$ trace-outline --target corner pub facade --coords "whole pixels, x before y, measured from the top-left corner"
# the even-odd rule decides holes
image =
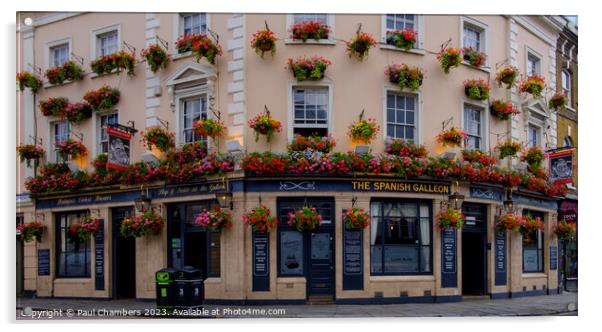
[[[130,146],[131,163],[160,155],[140,143],[140,131],[162,124],[175,134],[176,147],[190,142],[190,118],[220,117],[228,131],[208,148],[232,155],[264,151],[285,152],[295,133],[319,132],[336,140],[335,152],[351,152],[355,148],[346,130],[364,109],[366,118],[374,118],[382,130],[369,146],[372,153],[384,153],[386,138],[404,138],[425,146],[431,156],[461,154],[459,148],[445,148],[435,141],[444,121],[470,132],[472,144],[489,152],[503,136],[546,150],[556,148],[556,115],[545,102],[555,89],[555,42],[562,27],[554,16],[438,16],[403,14],[362,15],[358,14],[62,13],[17,13],[18,71],[48,70],[70,59],[80,61],[86,73],[82,80],[56,85],[45,84],[36,95],[28,89],[17,93],[18,144],[40,144],[46,151],[43,162],[57,162],[53,145],[69,137],[83,141],[89,155],[68,162],[71,166],[92,171],[91,161],[106,150],[106,124],[114,123],[137,128]],[[165,267],[195,266],[203,271],[206,303],[304,303],[322,301],[341,303],[391,303],[461,301],[463,296],[476,295],[503,298],[558,293],[558,240],[552,230],[557,218],[557,199],[519,187],[511,194],[517,214],[539,216],[545,224],[534,245],[524,246],[520,233],[495,234],[495,217],[502,211],[506,193],[501,185],[425,177],[397,177],[391,174],[307,175],[256,176],[245,173],[239,166],[224,176],[208,176],[195,182],[174,184],[162,182],[80,189],[60,192],[30,193],[24,183],[40,171],[17,161],[17,222],[41,221],[45,227],[41,242],[16,242],[23,294],[44,297],[154,300],[156,271]],[[87,92],[106,84],[120,89],[121,99],[113,111],[97,114],[77,124],[42,115],[37,104],[44,99],[63,96],[74,102]],[[134,49],[138,52],[158,40],[166,42],[171,59],[167,67],[154,73],[138,62],[132,77],[122,73],[103,75],[90,74],[90,62],[101,55]],[[135,202],[144,194],[151,199],[152,208],[167,221],[160,234],[125,239],[118,228],[123,218],[136,214]],[[525,72],[542,74],[550,88],[544,99],[534,99],[513,89],[499,88],[494,80],[497,67],[505,63]],[[511,100],[522,113],[505,122],[490,116],[487,102],[469,100],[464,96],[462,82],[471,78],[491,81],[490,97]],[[195,215],[216,203],[216,193],[230,192],[233,227],[221,232],[205,232],[194,225]],[[173,43],[182,35],[198,32],[218,36],[223,53],[214,64],[176,50]],[[479,69],[464,62],[444,75],[434,53],[449,39],[452,47],[474,46],[487,54],[487,64]],[[288,57],[319,55],[333,61],[322,80],[297,82],[286,65]],[[403,63],[424,68],[428,74],[418,91],[401,90],[382,75],[386,64]],[[436,224],[436,215],[448,205],[448,196],[457,191],[465,197],[462,209],[467,221],[462,230],[442,232]],[[101,230],[77,249],[66,240],[69,224],[88,214],[101,220]],[[267,235],[255,234],[243,222],[242,215],[260,204],[267,206],[279,222]],[[332,27],[328,39],[301,41],[289,39],[289,29],[294,23],[306,20],[320,21]],[[362,63],[348,56],[344,42],[355,34],[359,24],[379,42]],[[324,220],[315,232],[299,232],[287,224],[289,213],[307,204],[316,208]],[[262,136],[257,142],[247,122],[266,109],[284,126],[268,144]],[[267,25],[277,35],[276,54],[260,57],[250,46],[253,33]],[[417,32],[417,44],[407,51],[385,44],[387,30],[410,28]],[[345,231],[342,214],[353,206],[370,212],[370,225],[361,231]],[[519,167],[517,158],[497,162],[501,166]]]

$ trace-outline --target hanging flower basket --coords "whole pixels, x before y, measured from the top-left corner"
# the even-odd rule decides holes
[[[550,98],[548,105],[550,109],[558,110],[559,108],[563,108],[567,106],[568,102],[568,98],[567,98],[566,94],[562,93],[558,91]]]
[[[67,98],[61,97],[51,97],[44,101],[40,101],[39,106],[40,110],[44,116],[54,116],[64,118],[65,114],[67,108],[69,103]]]
[[[203,34],[188,34],[190,35],[181,36],[176,42],[176,48],[180,54],[191,51],[195,58],[198,63],[201,58],[205,57],[210,64],[215,64],[217,57],[222,55],[221,46],[215,43],[207,36]]]
[[[171,149],[175,147],[175,136],[173,132],[169,132],[160,126],[149,127],[146,131],[141,132],[142,139],[141,140],[146,148],[150,149],[154,146],[158,150],[162,152],[166,152]]]
[[[255,138],[256,143],[259,139],[259,135],[265,135],[267,141],[269,143],[275,132],[281,132],[282,128],[281,122],[264,113],[259,114],[249,121],[249,126],[254,130]]]
[[[209,118],[210,119],[200,120],[194,123],[194,129],[198,136],[209,137],[214,138],[222,136],[225,132],[225,126],[220,121]]]
[[[524,161],[531,166],[536,167],[536,168],[540,166],[544,158],[544,153],[540,147],[536,146],[534,146],[523,153],[521,157],[521,161]]]
[[[488,83],[481,79],[477,80],[468,80],[464,81],[464,90],[465,94],[469,99],[478,100],[485,100],[489,98],[489,92],[490,88]]]
[[[228,229],[232,228],[231,215],[229,212],[225,211],[218,207],[217,207],[208,211],[204,209],[197,215],[194,222],[200,227],[212,232],[219,232],[224,229]]]
[[[293,227],[295,227],[298,231],[302,232],[305,230],[312,231],[316,229],[321,224],[322,220],[321,216],[314,207],[305,206],[298,210],[293,213],[289,213],[289,219],[288,224]]]
[[[518,76],[518,69],[514,67],[505,67],[496,73],[496,82],[498,83],[499,87],[501,87],[505,84],[507,89],[511,89],[512,86],[516,80]]]
[[[514,170],[506,170],[504,173],[504,177],[503,184],[507,187],[513,188],[516,187],[522,183],[522,180],[521,175],[518,171]]]
[[[167,68],[170,60],[170,56],[165,49],[158,44],[153,44],[146,48],[141,51],[141,57],[146,59],[147,64],[150,68],[151,72],[156,73],[159,69],[163,68]]]
[[[126,237],[140,237],[149,234],[156,235],[160,234],[166,221],[159,215],[151,210],[146,210],[142,215],[138,215],[134,217],[126,218],[121,222],[120,229],[121,234]]]
[[[370,48],[376,45],[376,41],[371,34],[363,32],[359,32],[349,41],[346,42],[347,48],[347,52],[349,55],[349,57],[354,57],[361,61],[368,56]]]
[[[414,48],[417,40],[417,34],[415,30],[411,29],[405,29],[401,30],[388,31],[386,37],[386,42],[388,45],[392,45],[396,47],[401,49],[408,50]]]
[[[354,207],[346,211],[343,217],[343,221],[345,225],[346,229],[351,230],[363,229],[369,226],[370,222],[370,218],[369,213],[365,212],[364,209]]]
[[[21,236],[25,242],[30,242],[35,239],[37,242],[41,242],[42,236],[44,231],[44,227],[42,223],[38,221],[34,221],[29,223],[20,224],[16,226],[16,231],[20,232]]]
[[[497,162],[496,158],[492,156],[487,152],[482,151],[478,149],[463,149],[462,154],[463,160],[470,163],[476,163],[486,167],[491,166],[496,164]]]
[[[437,137],[437,141],[444,146],[454,147],[458,147],[462,146],[463,142],[467,138],[467,134],[465,131],[459,130],[454,127],[450,129],[445,131],[440,132]]]
[[[397,63],[393,65],[389,65],[385,71],[385,75],[389,77],[389,81],[394,84],[397,84],[401,89],[408,88],[413,91],[417,90],[422,84],[425,77],[425,72],[422,68],[418,67],[410,67],[405,64],[398,65]]]
[[[43,85],[42,80],[29,72],[25,71],[23,72],[17,73],[16,77],[19,87],[20,91],[23,91],[26,87],[30,89],[33,94],[36,94]]]
[[[67,61],[61,66],[57,67],[48,69],[45,73],[49,83],[54,85],[58,85],[62,84],[66,81],[74,81],[83,79],[83,70],[76,62],[72,61]]]
[[[109,74],[113,73],[117,69],[121,69],[126,71],[128,76],[135,76],[135,61],[136,63],[135,53],[128,53],[124,51],[119,51],[119,52],[104,56],[102,56],[92,61],[90,65],[93,72],[98,75]]]
[[[106,84],[98,90],[93,90],[88,92],[84,95],[83,99],[90,104],[94,110],[98,112],[100,111],[109,110],[115,107],[119,103],[120,99],[120,91]]]
[[[565,220],[559,220],[555,226],[554,228],[554,232],[557,236],[559,239],[567,241],[573,240],[576,234],[576,224],[573,222],[568,222]]]
[[[273,57],[276,51],[276,41],[279,40],[275,37],[274,32],[268,29],[263,30],[257,30],[253,35],[251,42],[251,46],[259,56],[263,58],[265,52],[270,52]]]
[[[84,120],[90,118],[92,115],[92,108],[89,103],[85,102],[79,102],[74,104],[70,103],[67,106],[64,113],[67,120],[72,123],[79,123]]]
[[[331,61],[325,58],[318,56],[314,56],[308,59],[304,56],[294,60],[291,58],[288,59],[288,64],[294,76],[297,81],[314,80],[321,80],[324,76],[325,71],[331,63]]]
[[[513,231],[518,231],[521,224],[522,219],[514,213],[510,212],[502,215],[497,218],[496,224],[496,228],[498,232]]]
[[[87,154],[87,150],[85,146],[79,141],[75,141],[69,138],[62,142],[61,142],[56,145],[56,151],[61,157],[65,159],[70,158],[75,159],[79,157],[79,156],[83,156]]]
[[[243,215],[243,221],[252,228],[253,232],[270,232],[276,225],[276,218],[271,215],[269,208],[263,205],[253,208],[250,212]]]
[[[463,57],[463,59],[469,62],[469,64],[476,67],[480,67],[484,65],[488,56],[485,53],[477,51],[472,47],[466,47],[462,49]]]
[[[544,231],[544,223],[539,217],[525,216],[520,221],[519,231],[527,241],[532,241],[534,240],[532,236],[538,231]]]
[[[78,222],[71,224],[68,230],[68,236],[69,240],[73,243],[83,243],[90,239],[92,235],[95,235],[98,231],[100,227],[100,220],[93,218],[89,216],[85,216]]]
[[[290,32],[290,38],[294,40],[301,40],[305,42],[309,39],[313,39],[317,41],[321,39],[328,39],[330,30],[330,27],[327,25],[319,22],[311,21],[305,21],[293,25],[289,30]]]
[[[366,120],[361,120],[354,122],[351,126],[350,124],[348,134],[353,142],[361,144],[369,144],[376,136],[380,129],[379,125],[377,124],[375,119],[369,118]]]
[[[517,155],[517,153],[521,151],[522,147],[520,143],[512,141],[513,140],[508,140],[498,144],[494,149],[499,151],[499,158],[502,159],[506,157],[513,157]]]
[[[428,154],[428,152],[424,146],[415,144],[407,141],[403,139],[395,139],[386,146],[386,153],[401,157],[409,157],[415,159],[421,158],[425,158]]]
[[[503,121],[508,120],[514,115],[520,114],[520,112],[512,102],[508,101],[508,102],[498,99],[497,99],[492,102],[490,109],[490,113],[497,119]]]
[[[460,49],[454,48],[447,48],[442,50],[441,50],[437,57],[440,62],[441,67],[446,75],[449,73],[451,68],[456,67],[462,62],[462,58]]]
[[[31,166],[32,159],[36,165],[42,157],[43,158],[45,151],[42,147],[39,147],[35,145],[28,144],[26,145],[17,146],[17,152],[19,156],[21,162],[26,162],[27,167]]]
[[[336,142],[330,137],[321,137],[316,135],[312,135],[308,137],[297,134],[296,133],[292,141],[288,146],[288,152],[299,152],[303,151],[310,150],[316,151],[324,153],[328,153],[336,146]]]
[[[526,79],[520,84],[519,91],[522,93],[527,93],[531,94],[535,98],[542,98],[542,93],[546,86],[545,79],[541,76],[537,74],[533,74]]]
[[[461,229],[463,226],[465,220],[465,216],[458,210],[452,208],[448,208],[447,210],[440,212],[437,216],[437,224],[439,228],[443,230],[453,228]]]

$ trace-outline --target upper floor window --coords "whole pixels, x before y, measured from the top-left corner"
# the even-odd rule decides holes
[[[561,74],[562,82],[562,89],[563,93],[567,96],[568,100],[568,103],[567,103],[569,107],[572,107],[572,93],[571,89],[572,87],[571,76],[570,72],[566,69],[564,69]]]
[[[108,32],[102,33],[97,35],[97,56],[103,56],[115,53],[118,51],[119,47],[118,34],[118,30],[113,30]]]
[[[528,127],[528,148],[531,148],[536,146],[540,146],[541,141],[540,134],[541,136],[541,131],[540,127],[533,125],[530,124]]]
[[[62,66],[65,62],[69,61],[70,56],[69,47],[68,43],[58,45],[50,47],[50,67],[52,68]]]
[[[417,136],[416,118],[417,112],[417,96],[409,94],[402,94],[391,92],[387,92],[386,111],[386,136],[388,137],[404,139],[410,141],[417,141]]]
[[[541,75],[541,62],[540,58],[536,55],[530,52],[528,52],[527,57],[527,75],[530,76],[537,74]]]
[[[188,13],[186,14],[180,14],[181,21],[180,28],[180,35],[201,34],[207,34],[207,13]]]
[[[297,24],[303,22],[309,22],[309,21],[322,23],[323,24],[328,24],[328,18],[327,14],[294,14],[293,17],[293,24]]]
[[[110,114],[100,115],[100,121],[98,130],[99,134],[99,143],[100,141],[99,149],[99,153],[108,153],[109,144],[108,137],[106,132],[106,128],[110,125],[118,124],[119,122],[118,117],[118,113],[114,113]]]
[[[181,120],[182,126],[182,143],[192,143],[205,140],[206,139],[195,134],[194,123],[199,120],[207,119],[207,99],[205,95],[197,97],[190,98],[182,101],[182,116]]]
[[[402,30],[406,29],[416,31],[416,42],[413,47],[414,49],[422,47],[422,43],[420,31],[421,21],[421,16],[413,14],[385,14],[382,18],[382,36],[383,40],[388,44],[394,44],[394,41],[390,40],[389,32],[397,30]]]
[[[486,53],[486,33],[487,25],[483,23],[472,18],[466,17],[461,17],[462,27],[462,47],[465,48],[470,47],[477,51]]]
[[[53,149],[59,144],[65,141],[69,138],[70,134],[70,126],[68,121],[65,120],[61,121],[53,122],[51,126],[53,138]],[[55,161],[59,161],[62,159],[56,151],[54,157]]]
[[[472,105],[465,104],[464,109],[464,129],[468,134],[466,141],[466,147],[470,149],[481,149],[483,145],[482,141],[483,123],[483,111],[479,108]]]
[[[329,91],[327,87],[295,87],[293,90],[294,105],[293,124],[293,133],[308,136],[314,134],[321,136],[328,136]]]

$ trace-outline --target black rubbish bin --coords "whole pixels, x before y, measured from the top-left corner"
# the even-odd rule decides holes
[[[175,298],[174,283],[176,275],[176,270],[172,268],[164,268],[156,272],[155,276],[156,284],[156,301],[158,309],[173,309],[175,305]]]
[[[175,281],[175,307],[183,309],[199,307],[203,304],[204,296],[204,281],[201,270],[190,266],[186,266],[176,272]]]

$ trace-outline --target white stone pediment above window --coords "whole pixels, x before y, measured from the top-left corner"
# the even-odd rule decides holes
[[[166,84],[168,86],[173,86],[184,83],[197,82],[201,83],[207,80],[215,80],[217,76],[215,69],[211,66],[199,63],[193,62],[189,62],[182,65],[167,79]]]

